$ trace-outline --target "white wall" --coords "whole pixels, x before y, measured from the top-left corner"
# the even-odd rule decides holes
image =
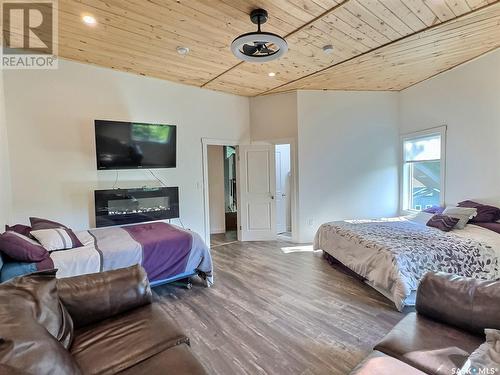
[[[278,139],[297,138],[297,92],[290,92],[292,93],[277,94],[251,98],[250,105],[251,138],[253,142],[274,140]]]
[[[5,71],[6,113],[10,151],[13,203],[11,222],[25,222],[30,215],[37,215],[62,221],[77,229],[94,225],[93,190],[97,188],[110,188],[114,183],[115,171],[96,171],[93,123],[94,119],[105,119],[172,124],[177,125],[177,168],[156,170],[157,174],[170,186],[180,186],[180,214],[185,226],[204,235],[201,137],[241,140],[249,139],[249,102],[247,98],[171,83],[164,81],[63,60],[59,62],[59,69],[52,71]],[[119,171],[118,187],[126,187],[159,184],[145,171]]]
[[[385,92],[299,91],[298,96],[299,208],[299,241],[304,242],[312,241],[318,226],[327,221],[357,218],[392,216],[398,212],[398,93]]]
[[[212,234],[225,232],[225,197],[224,174],[224,161],[223,146],[208,145],[207,153],[208,175],[209,194],[210,232]]]
[[[5,114],[4,95],[3,72],[0,72],[0,232],[3,231],[3,227],[7,223],[10,216],[11,206],[11,195],[10,172],[9,158],[7,132]]]
[[[500,199],[500,49],[476,60],[437,76],[400,92],[400,128],[402,134],[447,124],[446,175],[445,199],[447,204],[453,204],[468,198],[478,198],[487,200]]]

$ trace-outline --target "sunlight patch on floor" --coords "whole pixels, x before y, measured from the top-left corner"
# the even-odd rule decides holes
[[[301,246],[283,247],[282,246],[281,251],[286,254],[292,253],[303,252],[321,252],[321,250],[314,250],[312,245],[299,245]]]

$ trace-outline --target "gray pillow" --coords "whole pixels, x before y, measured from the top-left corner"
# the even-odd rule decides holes
[[[500,330],[490,329],[485,329],[486,338],[486,342],[479,346],[469,357],[458,373],[459,375],[478,374],[495,374],[500,373]]]
[[[449,206],[443,211],[443,215],[452,217],[460,219],[459,220],[455,227],[457,229],[464,229],[469,220],[473,217],[477,215],[477,209],[475,208],[453,207]]]

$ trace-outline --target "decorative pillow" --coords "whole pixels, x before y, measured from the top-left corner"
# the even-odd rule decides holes
[[[72,230],[67,228],[53,228],[55,229],[50,229],[32,230],[31,235],[41,243],[43,247],[49,251],[61,250],[70,249],[83,246]]]
[[[0,235],[0,251],[2,252],[12,259],[24,262],[38,262],[43,260],[49,255],[46,249],[37,242],[27,237],[13,231],[9,231]]]
[[[473,223],[476,225],[493,231],[499,234],[500,234],[500,222],[494,222],[492,223]]]
[[[444,215],[440,214],[436,214],[428,221],[426,225],[430,227],[434,227],[443,231],[447,232],[453,229],[459,221],[459,219],[457,218]]]
[[[464,229],[469,220],[477,214],[477,209],[475,208],[450,207],[448,207],[443,211],[443,215],[454,217],[459,219],[459,221],[454,228],[458,229]]]
[[[17,224],[12,226],[5,225],[5,231],[12,231],[18,233],[27,237],[29,237],[30,233],[32,229],[31,227],[26,225],[21,224]]]
[[[469,221],[472,223],[479,223],[484,222],[488,223],[493,222],[500,219],[500,208],[489,205],[486,205],[472,201],[467,200],[462,202],[458,203],[458,207],[475,208],[477,209],[477,215]]]
[[[430,213],[427,213],[422,211],[420,212],[414,213],[407,216],[407,219],[410,221],[418,223],[422,225],[426,225],[426,224],[434,215]]]
[[[63,228],[67,228],[66,226],[60,223],[53,221],[41,218],[34,217],[30,217],[29,219],[31,224],[32,230],[33,231],[45,229]]]
[[[444,207],[436,206],[432,206],[432,207],[424,209],[422,212],[434,214],[442,214],[445,208]]]
[[[54,269],[54,264],[52,259],[51,260],[50,256],[39,262],[31,262],[33,263],[13,261],[7,262],[0,269],[0,282],[4,282],[19,276],[25,275],[40,271]]]
[[[486,338],[486,342],[479,346],[469,357],[458,373],[459,375],[480,374],[500,374],[500,331],[493,329],[485,329]]]
[[[0,329],[2,337],[0,344],[0,363],[31,374],[77,374],[81,373],[76,363],[67,349],[71,344],[73,336],[73,324],[69,314],[58,298],[55,270],[52,270],[17,278],[0,285]]]

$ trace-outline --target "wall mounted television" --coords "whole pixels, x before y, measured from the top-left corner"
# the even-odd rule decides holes
[[[125,122],[102,120],[95,120],[96,153],[98,170],[115,169],[136,169],[143,168],[147,169],[160,168],[176,168],[176,126],[170,125],[129,122]]]

